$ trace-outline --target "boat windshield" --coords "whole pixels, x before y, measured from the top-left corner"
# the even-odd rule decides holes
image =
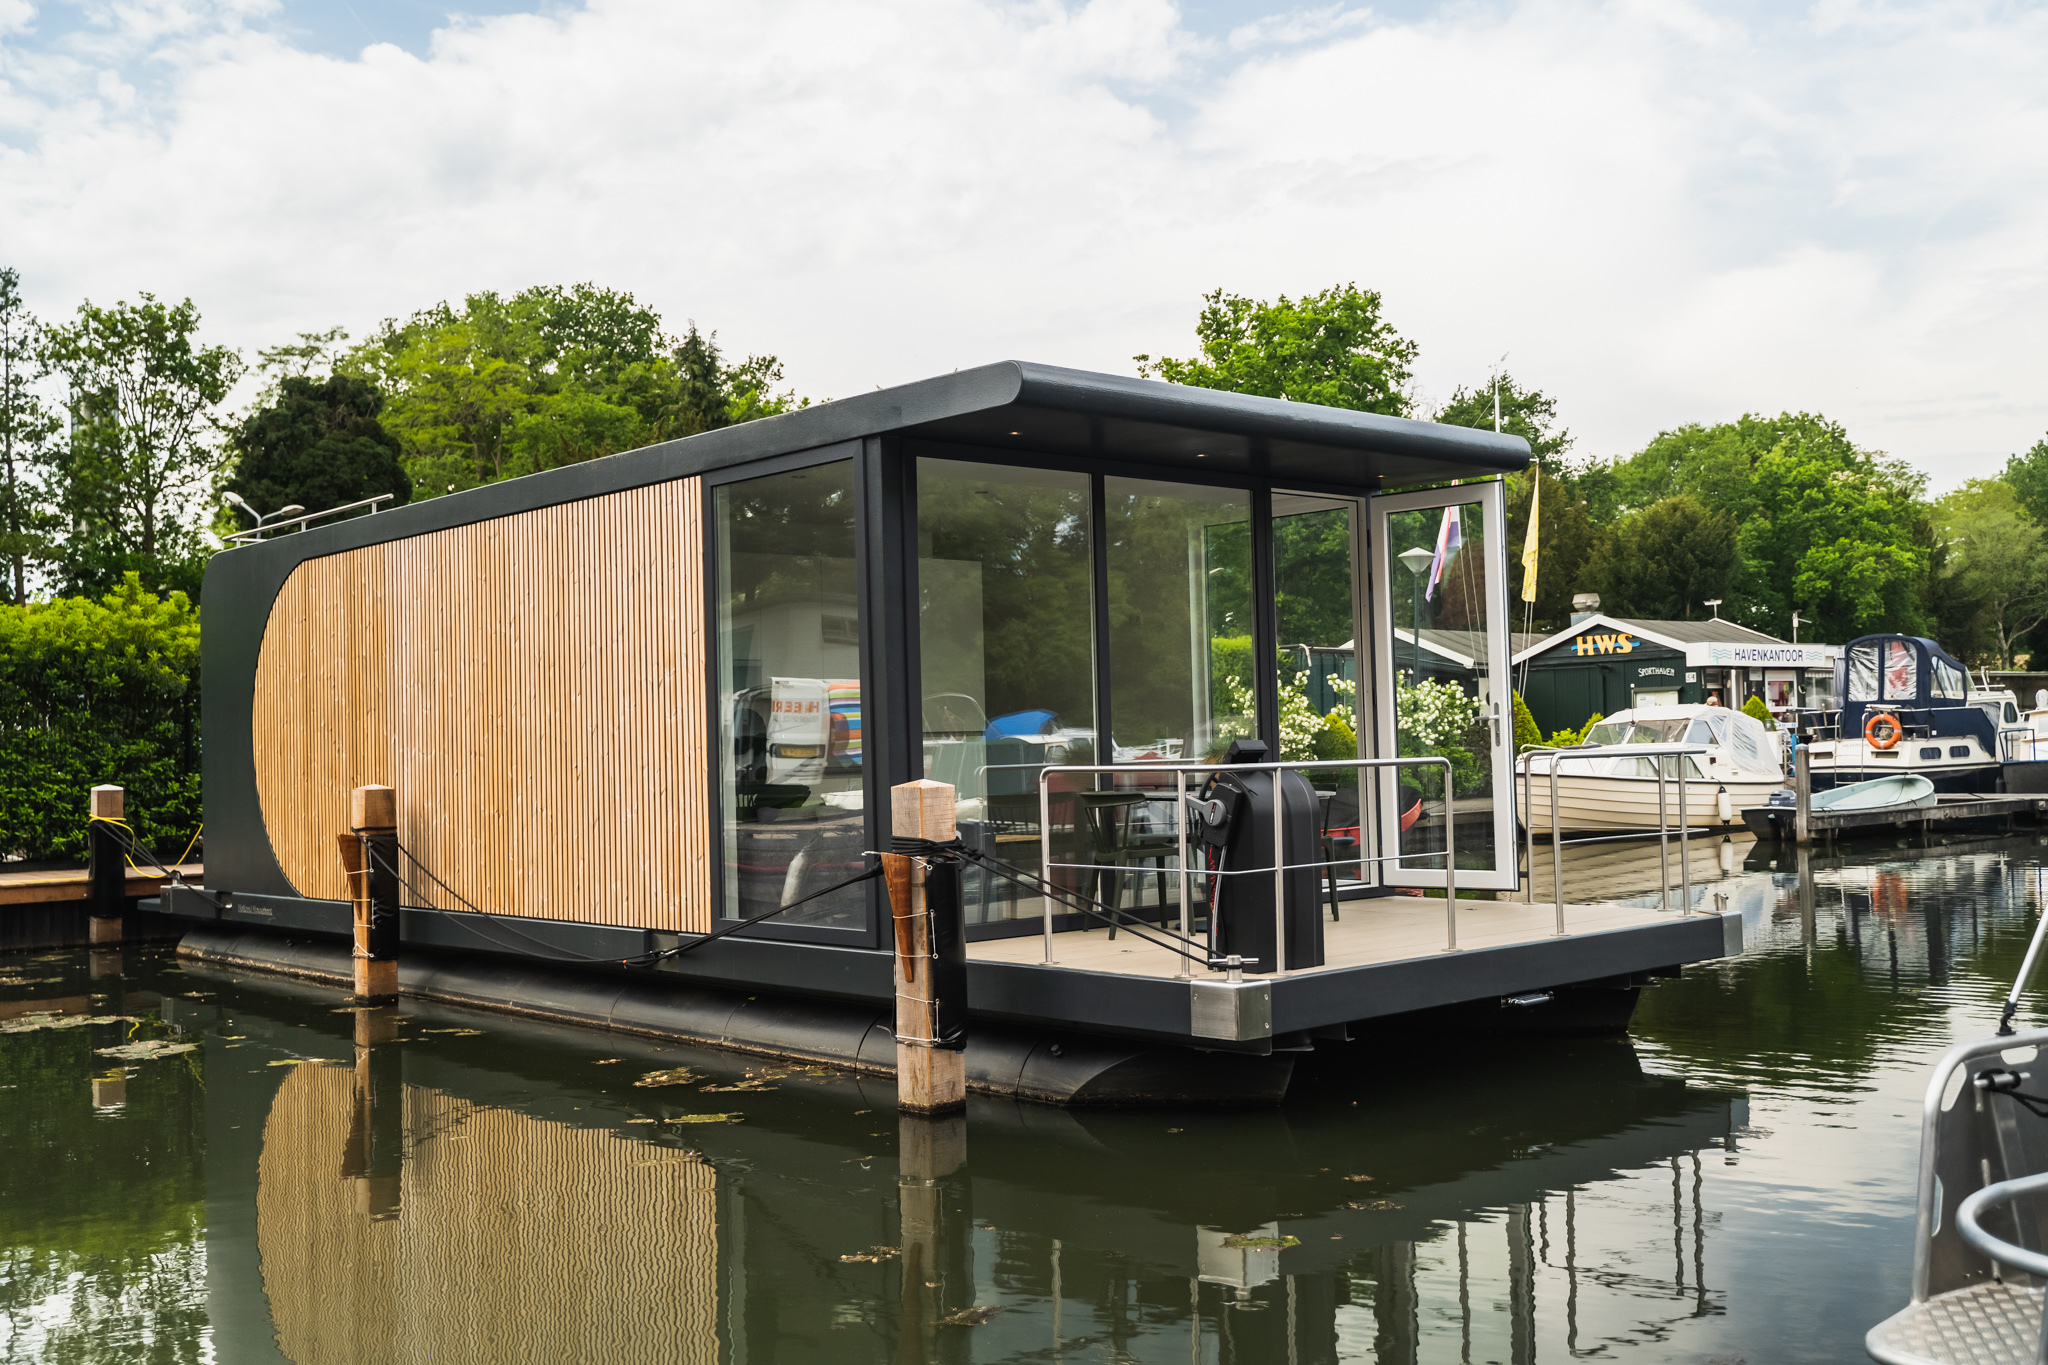
[[[1714,743],[1715,737],[1706,718],[1670,717],[1629,721],[1607,721],[1594,726],[1587,734],[1585,742],[1597,745],[1639,745],[1677,743]]]

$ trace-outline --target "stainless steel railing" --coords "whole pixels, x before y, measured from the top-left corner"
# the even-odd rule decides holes
[[[1209,883],[1218,877],[1269,874],[1274,879],[1275,961],[1271,966],[1273,975],[1285,975],[1285,872],[1306,867],[1444,857],[1445,877],[1447,951],[1456,951],[1455,818],[1452,764],[1448,758],[1429,756],[1386,759],[1312,760],[1233,764],[1139,761],[1114,764],[1045,766],[1039,776],[1041,867],[1048,876],[1055,866],[1072,870],[1125,870],[1082,863],[1058,863],[1052,859],[1050,778],[1057,773],[1093,774],[1174,773],[1180,920],[1180,935],[1185,941],[1192,938],[1192,896],[1189,879],[1197,875],[1204,877],[1206,895]],[[1445,850],[1441,855],[1405,853],[1288,865],[1284,848],[1284,802],[1277,773],[1303,769],[1379,769],[1403,767],[1441,767],[1445,802]],[[1270,867],[1197,871],[1189,866],[1188,825],[1188,775],[1221,772],[1275,772],[1273,810],[1274,864]],[[1045,896],[1042,929],[1045,965],[1053,965],[1053,900]],[[1192,962],[1183,956],[1178,974],[1184,979],[1192,976]]]
[[[1706,745],[1666,744],[1606,746],[1530,746],[1516,755],[1516,771],[1522,796],[1521,809],[1527,860],[1525,903],[1534,904],[1535,845],[1533,787],[1535,755],[1551,755],[1548,765],[1552,873],[1557,935],[1565,934],[1562,848],[1566,846],[1620,841],[1643,837],[1636,834],[1583,837],[1567,841],[1562,836],[1559,776],[1563,763],[1577,759],[1654,758],[1658,795],[1658,825],[1661,910],[1669,911],[1670,870],[1669,865],[1670,826],[1667,781],[1676,759],[1678,794],[1677,806],[1682,913],[1691,915],[1688,813],[1686,796],[1689,779],[1682,770],[1686,758],[1706,753]]]

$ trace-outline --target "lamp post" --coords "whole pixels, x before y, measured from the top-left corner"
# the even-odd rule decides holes
[[[1792,644],[1798,644],[1798,632],[1803,619],[1801,613],[1796,610],[1791,613],[1792,637]]]
[[[1411,687],[1420,683],[1420,590],[1422,578],[1434,558],[1432,551],[1418,546],[1404,552],[1397,557],[1411,575],[1412,632],[1411,637]]]
[[[1713,619],[1718,620],[1718,606],[1721,605],[1724,599],[1702,599],[1702,605],[1708,605],[1713,611]]]
[[[306,511],[303,506],[295,504],[288,505],[268,514],[259,513],[236,493],[229,491],[224,494],[223,503],[254,518],[256,524],[253,529],[260,531],[266,523]]]

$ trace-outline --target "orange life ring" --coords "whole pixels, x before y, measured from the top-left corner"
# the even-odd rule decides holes
[[[1872,748],[1882,751],[1893,749],[1903,735],[1903,728],[1897,717],[1888,712],[1876,712],[1867,718],[1863,733],[1866,741]]]

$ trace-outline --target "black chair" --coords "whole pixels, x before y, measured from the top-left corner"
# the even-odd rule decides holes
[[[1340,899],[1338,885],[1339,864],[1355,861],[1360,839],[1356,833],[1339,834],[1334,831],[1359,830],[1360,795],[1356,786],[1349,786],[1329,793],[1323,809],[1321,851],[1325,883],[1333,922],[1340,921]]]

